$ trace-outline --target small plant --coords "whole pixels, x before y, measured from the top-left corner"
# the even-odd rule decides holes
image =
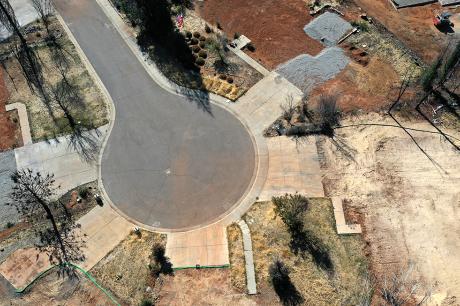
[[[236,32],[234,34],[234,39],[239,39],[241,35],[240,33]]]
[[[202,42],[206,41],[206,37],[204,36],[200,36],[199,39],[200,42]]]
[[[200,42],[199,44],[200,48],[204,49],[206,47],[206,43],[204,42]]]
[[[209,34],[212,33],[212,29],[211,28],[207,23],[205,26],[205,32]]]
[[[197,39],[201,37],[201,34],[199,32],[195,31],[193,34],[193,37],[197,38]]]
[[[198,53],[201,49],[198,45],[194,45],[196,46],[193,46],[192,50],[194,53]]]
[[[205,59],[201,57],[198,57],[195,62],[198,66],[203,66],[205,63]]]
[[[8,229],[12,228],[15,224],[14,223],[9,221],[8,223],[7,221],[6,228]]]
[[[231,84],[234,82],[233,78],[232,77],[228,77],[227,80],[228,83]]]
[[[220,21],[219,23],[217,20],[216,25],[219,30],[223,30],[223,28],[220,23]]]
[[[224,74],[220,74],[222,75],[219,75],[219,78],[222,80],[226,80],[227,78],[228,77]]]
[[[197,45],[199,43],[198,39],[194,38],[193,37],[190,41],[190,45]]]
[[[192,34],[190,31],[186,31],[185,34],[186,37],[191,39],[193,35]]]
[[[247,44],[246,47],[249,51],[254,52],[256,51],[256,49],[253,43],[251,42]]]
[[[204,50],[200,50],[198,54],[200,58],[201,57],[205,59],[207,58],[207,52]]]

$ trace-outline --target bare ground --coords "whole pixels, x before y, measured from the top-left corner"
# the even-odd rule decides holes
[[[370,245],[371,263],[375,274],[380,278],[410,261],[414,263],[419,272],[420,277],[427,286],[434,286],[434,301],[441,301],[447,296],[460,296],[460,280],[458,276],[460,272],[460,230],[459,221],[460,196],[459,173],[460,153],[438,135],[419,132],[411,132],[417,142],[425,151],[426,156],[400,128],[369,126],[370,127],[339,129],[334,142],[323,140],[320,146],[325,189],[328,196],[339,196],[347,200],[347,207],[363,214],[366,242]],[[395,124],[391,119],[374,114],[352,118],[342,124],[369,122],[376,123]],[[426,123],[403,122],[408,126],[433,131],[432,127]],[[458,131],[448,130],[446,131],[460,139]]]

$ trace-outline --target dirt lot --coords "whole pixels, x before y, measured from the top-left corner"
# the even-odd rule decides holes
[[[387,29],[398,37],[404,44],[411,49],[426,62],[430,62],[434,60],[447,42],[447,36],[439,31],[432,25],[433,11],[442,9],[438,3],[434,4],[395,10],[388,0],[354,0],[368,15],[373,17],[383,24]]]
[[[201,3],[197,3],[197,10],[201,16],[211,24],[215,24],[219,22],[223,29],[227,34],[229,38],[233,38],[234,33],[239,33],[245,35],[254,43],[256,50],[251,56],[259,61],[269,69],[273,69],[278,65],[300,54],[305,53],[312,55],[318,54],[323,48],[319,42],[307,36],[303,30],[303,27],[312,20],[304,0],[286,0],[282,1],[262,0],[236,0],[232,1],[220,0],[206,0]]]
[[[159,234],[143,231],[140,238],[135,234],[131,234],[116,247],[94,267],[89,272],[97,279],[99,283],[118,297],[118,301],[124,305],[138,305],[144,298],[148,298],[153,301],[157,292],[153,289],[157,285],[150,275],[149,264],[151,260],[150,256],[152,252],[152,248],[155,243],[166,244],[165,236]],[[150,292],[146,291],[148,285],[153,291]]]
[[[344,302],[353,303],[355,296],[362,291],[361,287],[367,276],[367,262],[363,252],[364,244],[360,236],[338,236],[335,229],[331,200],[315,198],[310,200],[310,204],[305,216],[305,228],[313,232],[326,245],[333,264],[333,273],[326,272],[318,267],[309,256],[294,255],[289,246],[291,238],[284,223],[275,215],[274,206],[271,202],[256,203],[244,217],[251,231],[259,296],[267,304],[278,304],[278,298],[271,284],[268,272],[269,267],[275,259],[281,259],[291,270],[290,278],[304,299],[304,305],[340,305]],[[234,286],[240,290],[244,288],[244,263],[241,245],[241,234],[238,233],[238,229],[232,226],[229,230],[230,258],[232,269],[231,275]]]
[[[0,152],[4,151],[21,146],[22,144],[22,139],[18,116],[16,111],[6,112],[5,108],[5,104],[8,99],[9,95],[8,91],[5,84],[4,77],[4,72],[2,68],[0,68]]]
[[[26,105],[30,123],[32,137],[34,141],[53,138],[64,134],[70,132],[69,124],[62,111],[56,103],[51,103],[51,111],[41,99],[36,95],[32,94],[22,73],[19,63],[14,58],[9,58],[5,64],[10,77],[5,77],[5,79],[10,96],[8,103],[22,102]],[[86,70],[77,53],[75,48],[68,38],[57,20],[53,17],[51,27],[52,31],[59,35],[59,41],[63,47],[69,65],[67,76],[71,83],[75,84],[83,101],[82,103],[74,103],[71,112],[77,122],[79,121],[86,126],[98,127],[108,123],[106,106],[101,93]],[[51,49],[41,42],[45,34],[40,34],[40,40],[36,33],[30,33],[28,39],[36,44],[36,52],[42,64],[42,71],[47,87],[54,86],[62,79],[55,61],[56,57],[51,53]],[[5,51],[9,47],[5,42],[0,45],[1,52]],[[37,23],[26,26],[30,28],[37,28]],[[44,32],[43,27],[42,28],[40,33]]]
[[[174,276],[165,277],[159,301],[157,305],[161,306],[174,305],[188,306],[197,305],[235,305],[246,306],[260,304],[257,297],[249,297],[244,293],[236,291],[231,285],[230,272],[228,269],[207,269],[198,270],[190,269],[176,272]],[[270,305],[266,303],[261,305]]]
[[[338,130],[334,143],[326,139],[320,146],[321,156],[325,190],[328,196],[339,196],[347,200],[347,207],[361,213],[364,218],[365,239],[370,246],[372,268],[379,279],[412,260],[418,270],[423,281],[428,285],[434,286],[434,298],[439,302],[446,296],[460,296],[460,282],[458,276],[460,272],[460,235],[459,218],[460,196],[459,173],[460,153],[438,135],[419,132],[411,132],[416,140],[429,156],[427,157],[402,130],[397,128],[370,126]],[[395,124],[390,119],[374,114],[351,118],[342,124],[374,123]],[[433,131],[432,127],[425,123],[403,122],[412,127]],[[460,139],[459,131],[445,130]]]

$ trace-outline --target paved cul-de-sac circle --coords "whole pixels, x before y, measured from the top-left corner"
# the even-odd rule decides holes
[[[205,96],[200,101],[187,99],[168,92],[154,82],[96,2],[88,0],[70,1],[55,1],[58,10],[111,96],[116,112],[113,128],[104,149],[101,164],[102,183],[111,202],[128,217],[146,225],[166,229],[184,229],[212,222],[229,211],[247,191],[252,181],[256,162],[255,149],[250,135],[241,122],[228,111],[207,101]]]

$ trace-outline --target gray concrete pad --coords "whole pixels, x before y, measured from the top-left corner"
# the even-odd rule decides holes
[[[300,55],[289,61],[279,66],[276,71],[297,87],[307,94],[316,86],[334,77],[348,65],[349,60],[342,49],[338,47],[332,47],[324,50],[315,57],[305,54]]]
[[[17,223],[19,219],[19,215],[17,212],[15,207],[7,204],[11,201],[10,200],[9,195],[12,190],[13,184],[9,176],[16,170],[16,164],[15,155],[13,150],[0,153],[0,230],[6,227],[7,223],[10,222]]]
[[[38,15],[32,4],[30,0],[8,0],[14,11],[17,19],[20,25],[24,26],[34,21],[38,18]],[[0,41],[1,41],[7,38],[11,35],[5,27],[0,23]]]
[[[72,1],[57,0],[55,5],[109,92],[115,105],[116,119],[104,152],[101,168],[102,180],[107,193],[114,205],[129,217],[146,225],[168,229],[180,229],[192,227],[215,220],[232,208],[244,194],[251,183],[255,167],[255,150],[250,136],[241,122],[229,112],[220,107],[209,104],[206,98],[190,100],[167,92],[153,81],[97,4],[90,0]]]
[[[326,46],[330,47],[335,46],[340,39],[347,33],[352,30],[352,26],[346,21],[335,13],[326,12],[321,15],[317,17],[305,26],[304,29],[305,33],[314,39],[318,40]]]

